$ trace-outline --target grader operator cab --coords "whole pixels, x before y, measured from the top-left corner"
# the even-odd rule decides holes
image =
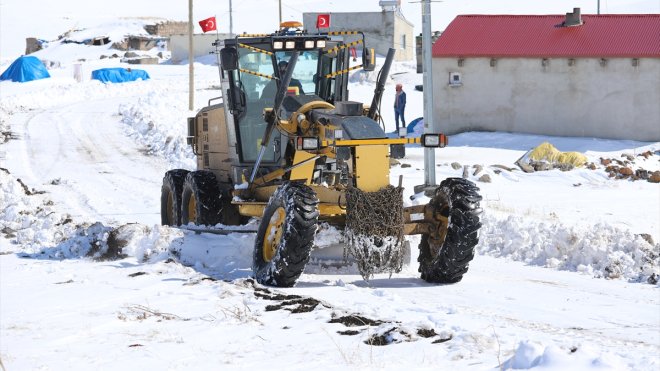
[[[375,53],[364,46],[364,36],[359,32],[308,33],[300,29],[300,24],[286,23],[274,34],[244,35],[214,42],[218,54],[223,101],[204,108],[188,120],[189,142],[197,158],[197,170],[172,169],[164,175],[161,199],[162,225],[238,225],[253,217],[260,218],[253,254],[253,269],[256,280],[263,284],[285,287],[293,286],[308,263],[319,223],[327,223],[343,230],[346,253],[354,257],[361,275],[366,279],[379,272],[397,272],[402,269],[405,235],[421,234],[419,258],[421,277],[428,282],[451,283],[460,281],[473,257],[478,238],[481,195],[473,183],[460,178],[446,178],[435,191],[429,204],[403,207],[401,178],[396,186],[390,184],[390,146],[416,143],[428,147],[444,147],[448,141],[443,134],[427,134],[420,138],[388,138],[380,124],[378,109],[394,53],[391,48],[380,72],[371,106],[349,100],[348,72],[360,68],[371,72],[375,66]],[[351,66],[350,48],[362,48],[362,65]],[[332,37],[351,35],[355,40],[347,43]]]

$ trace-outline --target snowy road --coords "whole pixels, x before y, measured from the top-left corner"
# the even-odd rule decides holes
[[[13,131],[22,139],[7,143],[7,165],[16,177],[20,178],[32,189],[48,192],[61,209],[75,217],[91,218],[104,222],[139,222],[147,224],[156,224],[160,222],[159,209],[160,181],[166,169],[165,161],[158,157],[145,155],[136,144],[124,135],[117,109],[118,103],[131,101],[125,98],[81,102],[53,108],[14,115],[10,123]],[[145,209],[154,212],[143,213]]]

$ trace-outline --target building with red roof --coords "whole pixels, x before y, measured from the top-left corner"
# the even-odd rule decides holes
[[[660,14],[628,15],[583,15],[578,8],[565,15],[464,15],[456,17],[433,45],[434,115],[444,132],[450,134],[472,130],[505,131],[564,136],[582,136],[649,141],[660,141]]]

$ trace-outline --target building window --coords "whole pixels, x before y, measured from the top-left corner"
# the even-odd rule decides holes
[[[450,72],[449,75],[449,85],[454,87],[455,86],[461,86],[462,84],[462,77],[460,72]]]
[[[401,35],[401,40],[400,45],[401,49],[405,50],[406,48],[406,35],[404,34]]]

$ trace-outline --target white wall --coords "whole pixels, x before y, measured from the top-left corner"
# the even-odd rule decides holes
[[[381,12],[331,12],[331,27],[326,29],[321,29],[320,32],[335,31],[360,31],[364,33],[367,47],[374,48],[377,54],[386,55],[389,48],[396,48],[395,60],[400,61],[409,61],[413,59],[415,55],[415,47],[413,33],[413,24],[393,12],[389,11]],[[303,13],[303,20],[304,28],[311,32],[316,32],[316,22],[318,13]],[[406,35],[406,48],[402,50],[400,46],[401,35]],[[345,36],[344,41],[349,42],[360,38],[355,36]]]
[[[568,58],[548,59],[545,67],[540,59],[507,58],[497,59],[494,67],[490,67],[491,58],[464,58],[462,67],[458,67],[458,58],[433,58],[434,91],[434,118],[439,121],[443,132],[450,134],[474,130],[520,132],[538,134],[564,136],[581,136],[648,141],[660,141],[660,58],[640,58],[638,67],[633,67],[631,58],[608,59],[604,67],[599,59],[575,59],[574,65],[570,67]],[[462,85],[456,87],[448,85],[450,72],[461,72]]]
[[[187,62],[188,58],[188,34],[184,35],[174,35],[170,36],[169,46],[171,51],[171,59],[173,63]],[[195,57],[207,56],[211,52],[216,49],[211,45],[218,37],[214,32],[209,34],[197,34],[193,35],[193,52]],[[229,34],[224,34],[220,33],[218,38],[222,39],[229,38]]]

